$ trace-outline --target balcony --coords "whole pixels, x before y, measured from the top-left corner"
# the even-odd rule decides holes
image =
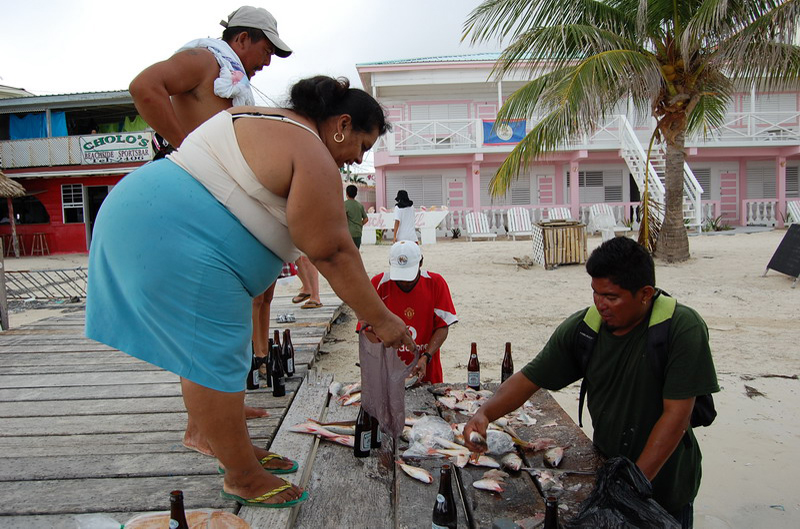
[[[146,161],[152,158],[152,131],[140,131],[138,132],[125,132],[79,136],[66,136],[58,137],[0,141],[0,166],[4,169],[102,164]],[[111,137],[116,141],[103,142],[105,146],[92,148],[88,145],[87,138],[103,139]]]
[[[392,131],[380,139],[375,149],[393,155],[429,155],[434,152],[452,154],[510,152],[515,144],[499,145],[484,145],[482,119],[463,120],[394,121]],[[747,147],[770,146],[796,146],[800,141],[800,112],[766,112],[748,113],[729,113],[721,127],[710,131],[705,138],[700,133],[687,137],[686,147]],[[608,120],[591,135],[578,138],[570,145],[565,145],[564,150],[580,149],[591,150],[614,150],[621,145],[620,120],[617,115]],[[636,127],[635,133],[643,145],[648,145],[654,124],[651,119],[650,125]],[[526,132],[536,123],[529,120]]]

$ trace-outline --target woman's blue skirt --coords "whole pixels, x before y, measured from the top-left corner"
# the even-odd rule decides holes
[[[91,243],[86,314],[86,336],[156,365],[201,385],[224,392],[243,391],[251,357],[252,298],[267,289],[278,276],[283,261],[255,239],[246,228],[193,177],[171,161],[161,160],[143,166],[126,176],[111,192],[102,204],[94,226]]]

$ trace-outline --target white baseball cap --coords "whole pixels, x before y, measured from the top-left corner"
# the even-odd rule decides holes
[[[420,246],[415,241],[400,241],[392,245],[390,252],[390,270],[389,275],[391,280],[396,281],[412,281],[416,279],[422,257]]]
[[[243,6],[231,13],[228,17],[228,21],[220,21],[221,25],[226,28],[231,27],[238,27],[253,28],[262,30],[267,38],[275,46],[275,55],[282,58],[285,58],[292,54],[292,49],[281,40],[278,34],[277,27],[277,21],[266,9],[249,6]]]

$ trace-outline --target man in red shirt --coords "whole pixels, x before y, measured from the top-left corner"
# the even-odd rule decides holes
[[[423,382],[439,383],[443,381],[440,353],[440,348],[448,336],[449,326],[458,321],[448,285],[441,275],[421,269],[423,259],[419,245],[412,241],[401,241],[394,244],[390,251],[390,272],[378,274],[372,278],[372,283],[379,295],[391,312],[400,317],[407,325],[415,342],[420,349],[421,355],[414,372],[418,374]],[[403,346],[397,353],[409,365],[414,359],[414,353]]]

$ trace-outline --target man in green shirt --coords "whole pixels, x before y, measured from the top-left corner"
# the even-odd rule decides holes
[[[357,248],[360,248],[363,226],[368,222],[368,216],[362,204],[355,199],[357,192],[357,187],[354,185],[348,185],[346,189],[346,194],[348,198],[344,203],[350,234]]]
[[[696,396],[719,391],[705,323],[693,309],[678,304],[671,318],[668,343],[668,356],[663,381],[657,375],[646,352],[650,310],[656,296],[654,262],[645,249],[631,239],[620,237],[605,242],[593,252],[586,264],[591,281],[595,306],[601,315],[602,322],[586,372],[588,407],[594,427],[594,444],[607,457],[624,456],[634,461],[653,486],[654,498],[685,527],[692,527],[693,503],[701,480],[701,452],[689,423]],[[509,378],[489,401],[481,407],[464,429],[465,439],[473,430],[483,435],[490,422],[518,408],[539,389],[559,390],[584,376],[576,358],[576,331],[588,309],[574,314],[561,323],[540,353],[518,373]]]

